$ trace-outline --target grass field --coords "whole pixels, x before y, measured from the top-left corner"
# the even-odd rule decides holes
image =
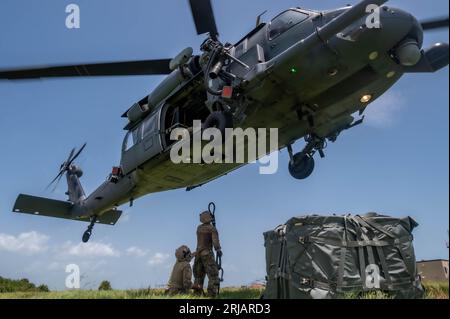
[[[192,295],[166,296],[165,297],[164,290],[158,289],[142,289],[138,290],[128,290],[124,291],[120,290],[104,291],[81,291],[45,292],[24,292],[4,293],[0,293],[0,299],[208,299]],[[259,299],[262,293],[262,290],[256,289],[248,289],[244,288],[240,289],[230,288],[221,289],[220,299]]]
[[[202,299],[192,295],[186,295],[169,297],[165,296],[163,290],[147,289],[131,290],[121,291],[117,290],[107,291],[75,291],[53,292],[26,292],[0,293],[0,299]],[[243,289],[226,288],[221,291],[220,299],[257,299],[261,296],[262,290],[242,288]],[[426,294],[425,298],[430,299],[449,299],[449,284],[448,283],[436,283],[426,284]],[[374,293],[372,294],[367,294],[361,298],[368,299],[389,299],[389,297],[381,293]]]

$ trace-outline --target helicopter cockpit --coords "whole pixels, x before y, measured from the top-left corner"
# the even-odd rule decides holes
[[[290,9],[283,12],[274,18],[270,23],[268,28],[268,32],[269,40],[273,40],[291,28],[300,23],[306,20],[310,16],[306,12],[295,9]]]

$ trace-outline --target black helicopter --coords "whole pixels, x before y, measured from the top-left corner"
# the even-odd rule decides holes
[[[0,79],[15,79],[86,76],[168,75],[150,94],[130,107],[123,115],[127,122],[121,162],[111,173],[109,179],[87,197],[79,181],[83,171],[73,163],[85,146],[78,151],[72,150],[53,182],[57,182],[66,174],[69,201],[61,201],[20,194],[13,208],[15,212],[78,220],[91,223],[83,236],[84,243],[88,241],[95,223],[114,225],[121,216],[120,206],[147,194],[182,188],[193,189],[237,169],[244,164],[175,164],[170,159],[169,153],[175,142],[169,138],[173,130],[182,127],[191,127],[194,120],[201,120],[206,128],[257,127],[279,129],[279,149],[287,148],[290,156],[289,171],[294,178],[306,179],[314,169],[313,155],[318,152],[322,158],[327,140],[335,142],[341,132],[362,123],[364,112],[368,105],[382,95],[406,73],[434,72],[448,65],[449,44],[439,43],[422,50],[424,31],[448,26],[448,18],[419,22],[411,13],[384,5],[388,0],[365,0],[354,5],[326,11],[321,11],[293,8],[280,13],[268,23],[262,23],[258,17],[257,27],[235,44],[220,42],[210,0],[189,0],[198,34],[209,34],[200,49],[202,53],[195,55],[192,48],[185,49],[176,58],[168,59],[49,67],[37,69],[0,70]],[[303,150],[295,155],[291,145],[300,138],[305,138],[306,144]],[[371,14],[379,14],[379,27],[370,27],[368,21]],[[378,9],[366,10],[375,4]]]

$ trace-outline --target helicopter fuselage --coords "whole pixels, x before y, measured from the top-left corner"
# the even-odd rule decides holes
[[[148,194],[176,189],[200,186],[239,168],[243,164],[174,164],[169,155],[173,142],[169,139],[171,130],[177,127],[190,127],[194,119],[205,120],[219,100],[237,107],[235,125],[244,128],[279,128],[279,150],[312,133],[321,138],[335,138],[356,121],[354,113],[362,115],[369,104],[381,96],[404,75],[404,67],[392,53],[403,41],[413,39],[421,48],[423,35],[420,25],[414,17],[402,10],[385,7],[380,12],[381,24],[379,28],[367,28],[366,16],[360,17],[332,36],[323,37],[319,31],[331,21],[350,8],[346,7],[332,11],[320,12],[298,9],[291,9],[282,13],[267,24],[262,24],[233,46],[231,54],[250,68],[245,68],[242,63],[232,62],[226,66],[227,71],[242,80],[236,98],[225,100],[220,96],[209,96],[204,87],[204,67],[205,55],[192,57],[188,63],[175,69],[151,94],[133,106],[126,114],[130,120],[126,128],[127,134],[122,147],[122,156],[119,174],[105,182],[73,210],[81,216],[99,215],[113,208]],[[213,87],[220,86],[221,79],[211,80]]]

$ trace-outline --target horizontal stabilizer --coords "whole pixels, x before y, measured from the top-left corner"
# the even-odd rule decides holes
[[[113,209],[113,210],[108,211],[99,216],[97,220],[97,223],[102,224],[111,225],[115,225],[118,221],[120,218],[122,214],[122,211]],[[90,220],[85,220],[88,221]]]
[[[33,215],[50,217],[74,220],[77,221],[90,222],[90,217],[88,216],[80,218],[71,214],[71,211],[74,205],[70,202],[50,199],[21,194],[17,199],[14,206],[13,211],[17,213],[29,214]],[[111,225],[115,225],[121,216],[122,212],[118,210],[111,210],[97,217],[97,223]]]
[[[71,219],[71,215],[70,212],[73,206],[73,204],[69,202],[37,197],[26,195],[20,194],[17,199],[13,209],[14,212],[52,217]]]

